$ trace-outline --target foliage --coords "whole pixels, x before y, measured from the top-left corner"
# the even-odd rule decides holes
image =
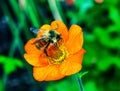
[[[119,63],[120,57],[120,22],[119,24],[120,18],[120,1],[118,0],[103,0],[103,2],[99,3],[95,2],[98,0],[73,0],[73,3],[69,4],[67,3],[72,0],[1,0],[0,7],[1,5],[0,10],[2,11],[0,17],[0,40],[1,38],[0,52],[1,56],[0,57],[0,62],[4,67],[5,73],[9,75],[12,72],[16,72],[14,71],[18,68],[16,67],[22,67],[28,69],[26,70],[31,72],[31,70],[30,69],[24,61],[22,55],[23,57],[24,51],[24,46],[25,42],[35,36],[29,31],[29,27],[34,26],[39,28],[42,24],[49,23],[54,20],[58,19],[64,22],[68,27],[72,24],[77,24],[81,26],[83,30],[84,34],[84,48],[86,49],[86,53],[84,58],[82,71],[83,73],[87,71],[89,72],[84,76],[82,78],[85,91],[90,91],[88,90],[97,91],[120,91],[119,87],[120,81],[119,79],[120,75],[119,70],[120,72],[120,61]],[[73,79],[68,77],[68,78],[61,80],[62,81],[51,82],[46,85],[42,83],[38,83],[34,81],[29,85],[34,88],[30,90],[33,91],[37,91],[42,90],[51,91],[55,91],[55,89],[59,91],[70,91],[74,89],[78,90],[78,85],[74,85],[75,81],[70,79]],[[17,59],[13,57],[18,57],[18,59]],[[45,89],[41,87],[45,87],[47,89]],[[73,89],[71,86],[72,83]],[[0,84],[2,84],[1,82],[0,80]]]
[[[4,56],[0,56],[0,64],[2,64],[4,69],[5,74],[9,74],[15,71],[16,71],[17,67],[23,68],[24,65],[23,64],[21,61],[21,60],[13,58],[6,57]]]

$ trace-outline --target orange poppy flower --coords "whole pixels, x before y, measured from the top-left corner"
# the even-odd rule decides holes
[[[46,25],[48,24],[43,25],[39,30],[36,38],[33,38],[26,43],[25,48],[26,54],[24,54],[24,58],[25,58],[27,62],[33,66],[33,74],[34,78],[38,81],[45,81],[58,80],[63,78],[66,76],[74,74],[80,71],[82,67],[82,62],[83,56],[85,52],[86,51],[82,48],[83,42],[83,36],[82,29],[77,25],[72,25],[68,31],[67,27],[61,21],[57,20],[51,23],[51,25]],[[45,42],[47,39],[44,40],[45,36],[44,38],[43,36],[49,31],[54,31],[54,33],[58,34],[62,37],[61,38],[53,43],[54,42]],[[37,42],[39,46],[35,45],[35,43],[37,40],[42,38],[43,37],[44,43],[43,40],[42,43],[39,43],[41,40]],[[41,44],[43,46],[40,46]]]

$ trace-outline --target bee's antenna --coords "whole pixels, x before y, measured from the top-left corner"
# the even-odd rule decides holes
[[[30,27],[30,31],[34,33],[35,34],[37,34],[39,29],[35,27]]]

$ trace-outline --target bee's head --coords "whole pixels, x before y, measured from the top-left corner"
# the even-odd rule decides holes
[[[57,40],[61,39],[61,35],[57,32],[53,30],[49,31],[49,37],[52,39],[56,39]]]

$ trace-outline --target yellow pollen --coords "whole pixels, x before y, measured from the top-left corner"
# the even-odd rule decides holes
[[[68,54],[68,53],[66,49],[63,44],[62,44],[58,42],[57,45],[54,45],[54,44],[48,48],[47,52],[49,60],[50,63],[55,64],[60,64],[64,61]],[[59,46],[59,44],[60,44],[60,45]]]

